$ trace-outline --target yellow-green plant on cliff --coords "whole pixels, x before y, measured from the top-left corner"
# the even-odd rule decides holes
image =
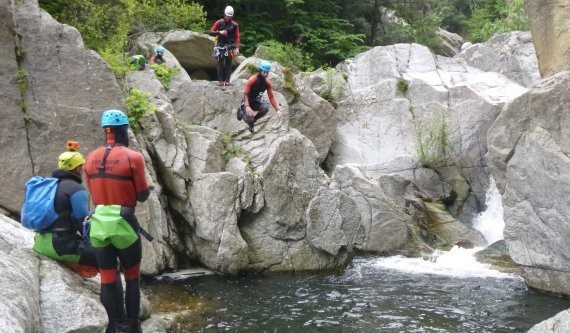
[[[151,68],[152,67],[157,78],[161,83],[167,92],[170,88],[171,81],[173,76],[181,71],[178,67],[170,67],[166,66],[163,64],[151,64]]]
[[[425,124],[419,126],[416,130],[416,136],[417,140],[416,145],[416,152],[421,165],[424,167],[435,169],[449,164],[450,159],[453,151],[452,136],[450,125],[446,119],[444,114],[442,111],[440,116]]]
[[[156,106],[149,100],[150,94],[141,92],[135,89],[131,89],[126,99],[127,112],[129,120],[129,123],[134,132],[137,133],[140,131],[140,126],[139,121],[146,115],[156,112]]]
[[[321,97],[325,99],[334,105],[340,96],[344,87],[346,82],[343,78],[336,75],[333,68],[325,68],[325,77],[324,79],[325,89],[323,92]]]
[[[234,157],[238,157],[244,160],[248,165],[250,162],[250,157],[247,151],[237,144],[233,140],[232,134],[228,132],[224,132],[221,137],[221,141],[224,147],[223,157],[226,162],[230,160],[230,159]]]

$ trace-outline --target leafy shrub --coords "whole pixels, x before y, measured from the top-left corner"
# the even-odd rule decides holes
[[[284,89],[289,92],[293,95],[293,99],[292,104],[296,102],[300,96],[300,94],[296,86],[294,75],[291,69],[287,68],[283,68],[284,80]]]
[[[292,44],[288,43],[283,44],[274,40],[270,40],[263,43],[264,48],[261,49],[259,56],[262,58],[278,62],[285,67],[290,67],[302,70],[310,70],[312,65],[312,59],[310,54],[303,53],[300,49],[293,46]]]
[[[453,146],[452,148],[451,132],[450,127],[442,112],[441,117],[430,122],[424,126],[420,126],[417,130],[416,135],[417,140],[416,147],[416,152],[420,162],[423,167],[435,169],[445,165],[451,156]]]
[[[204,32],[206,20],[202,6],[195,3],[188,3],[183,0],[102,0],[97,1],[85,0],[39,0],[40,6],[47,11],[57,20],[77,28],[82,36],[86,47],[95,50],[108,62],[118,78],[123,78],[129,68],[127,56],[129,37],[136,33],[144,31],[167,30],[173,28],[181,28]]]
[[[224,149],[223,155],[224,161],[228,162],[231,158],[235,157],[239,157],[243,159],[248,165],[250,162],[250,157],[247,151],[246,151],[240,146],[233,141],[232,134],[228,132],[224,132],[221,137],[221,139]]]
[[[139,122],[143,117],[149,114],[156,112],[156,106],[149,100],[150,94],[148,93],[144,93],[140,91],[135,89],[131,89],[127,98],[126,97],[127,114],[129,119],[129,123],[134,132],[136,133],[140,131],[140,127]]]
[[[150,64],[151,68],[153,69],[156,76],[163,86],[167,91],[170,89],[171,79],[172,81],[172,76],[173,76],[181,71],[178,67],[171,67],[165,66],[162,64]]]
[[[473,13],[467,22],[469,29],[469,37],[474,42],[485,42],[495,34],[498,33],[512,31],[528,31],[528,17],[525,12],[523,0],[515,0],[511,1],[499,0],[490,0],[482,3]]]
[[[397,83],[397,88],[401,93],[406,94],[407,93],[409,88],[409,84],[406,80],[402,79],[399,79]]]
[[[325,99],[333,104],[339,97],[346,82],[343,79],[336,76],[333,68],[326,68],[325,71],[325,89],[321,97]]]
[[[165,31],[176,28],[190,30],[200,32],[206,30],[206,16],[202,6],[196,3],[189,3],[183,0],[143,0],[139,2],[134,11],[133,26],[133,30],[137,32],[150,31]]]

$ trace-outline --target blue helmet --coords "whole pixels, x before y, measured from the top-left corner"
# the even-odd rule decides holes
[[[121,111],[114,109],[109,109],[111,110],[107,110],[102,114],[101,121],[101,127],[114,126],[128,125],[129,123],[128,117]]]
[[[165,52],[166,50],[165,48],[161,46],[157,46],[155,50],[157,53],[160,52]]]
[[[271,64],[269,62],[265,61],[261,61],[258,67],[260,71],[265,71],[269,72],[271,69]]]

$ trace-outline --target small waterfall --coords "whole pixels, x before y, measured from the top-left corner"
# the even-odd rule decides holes
[[[473,228],[481,232],[488,244],[490,244],[503,239],[503,232],[504,226],[503,211],[502,198],[496,186],[495,180],[491,177],[489,187],[486,193],[486,201],[487,209],[476,217],[473,222]]]
[[[484,248],[465,249],[455,246],[449,251],[436,250],[427,261],[421,258],[408,258],[401,256],[397,256],[375,259],[371,264],[372,267],[381,268],[387,268],[410,273],[421,274],[430,274],[451,276],[458,277],[484,277],[507,278],[516,278],[514,275],[500,272],[491,268],[491,265],[480,263],[475,259],[474,254]],[[473,228],[481,232],[488,244],[491,244],[499,240],[503,239],[503,231],[504,227],[502,198],[496,186],[494,179],[491,177],[489,187],[486,193],[486,203],[487,209],[476,217],[473,222]]]

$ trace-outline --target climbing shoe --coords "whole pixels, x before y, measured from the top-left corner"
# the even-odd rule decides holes
[[[254,124],[252,123],[250,124],[248,124],[248,130],[252,133],[254,133]]]
[[[244,118],[243,117],[242,113],[241,108],[238,108],[237,111],[237,120],[240,121]]]

